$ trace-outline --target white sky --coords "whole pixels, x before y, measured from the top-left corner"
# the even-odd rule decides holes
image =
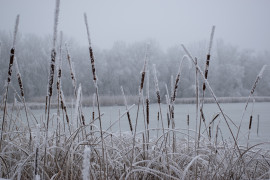
[[[270,0],[225,0],[227,1],[211,0],[198,1],[192,0],[92,0],[61,0],[60,5],[60,13],[59,30],[63,30],[64,34],[74,38],[80,45],[87,45],[87,40],[85,27],[83,17],[83,12],[87,13],[91,33],[92,43],[101,48],[110,48],[115,41],[124,41],[130,43],[147,39],[152,38],[158,41],[161,46],[165,49],[171,46],[182,43],[186,44],[202,40],[208,40],[209,38],[212,25],[216,25],[215,39],[222,38],[224,41],[242,48],[246,48],[258,50],[270,50]],[[55,0],[0,0],[0,30],[13,31],[16,14],[20,14],[19,32],[23,33],[34,33],[38,35],[47,35],[53,33],[53,20],[55,4]]]

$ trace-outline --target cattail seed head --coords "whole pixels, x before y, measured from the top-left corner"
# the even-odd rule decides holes
[[[251,114],[249,124],[249,131],[251,128],[252,124],[252,120],[253,116]]]
[[[49,97],[52,96],[53,84],[54,77],[55,63],[56,53],[55,49],[52,49],[51,53],[51,57],[50,72],[49,78],[48,89],[48,95]]]
[[[15,61],[14,59],[15,68],[17,72],[17,76],[20,89],[21,95],[23,98],[24,96],[24,91],[22,81],[21,76],[18,65],[16,57],[15,59],[14,57]]]
[[[8,77],[7,83],[9,84],[11,80],[12,70],[12,68],[14,60],[15,49],[13,47],[10,52],[10,60],[9,64]]]

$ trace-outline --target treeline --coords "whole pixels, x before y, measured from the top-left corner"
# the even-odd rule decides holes
[[[116,42],[111,49],[100,49],[94,46],[94,53],[96,60],[96,66],[100,95],[113,96],[121,95],[120,86],[123,86],[126,95],[134,95],[138,94],[140,79],[140,73],[143,67],[146,45],[150,42],[149,55],[150,85],[150,95],[153,103],[155,100],[155,92],[152,69],[152,64],[156,64],[161,94],[163,98],[166,92],[165,85],[166,83],[170,91],[172,77],[174,79],[184,53],[180,46],[176,45],[164,51],[155,40],[148,41],[127,44],[123,42]],[[209,81],[216,95],[222,97],[243,97],[248,95],[256,78],[256,77],[263,65],[270,65],[270,54],[268,51],[264,52],[257,52],[250,50],[242,50],[234,46],[225,43],[221,40],[216,40],[214,43],[209,71]],[[31,34],[19,36],[16,48],[16,55],[21,73],[27,101],[33,101],[44,100],[47,90],[51,43],[51,37],[39,37]],[[64,43],[67,42],[71,57],[74,64],[77,84],[81,83],[83,96],[92,96],[95,91],[92,79],[91,65],[87,46],[80,46],[73,40],[65,37],[63,41],[62,50],[62,60],[63,64],[62,71],[62,88],[66,97],[73,97],[73,90],[69,68],[67,59],[67,55]],[[0,80],[1,94],[4,93],[4,86],[7,79],[9,56],[9,52],[12,41],[12,37],[11,33],[0,31],[0,40],[1,44],[0,55]],[[195,93],[195,69],[193,65],[187,61],[184,64],[177,97],[194,97]],[[208,41],[201,41],[196,43],[187,45],[193,56],[197,57],[200,68],[204,70]],[[270,71],[268,67],[264,73],[263,79],[259,83],[255,92],[255,96],[270,96]],[[18,84],[13,73],[12,85],[13,93],[18,89]],[[202,78],[200,82],[202,85]],[[210,94],[205,95],[210,96]]]

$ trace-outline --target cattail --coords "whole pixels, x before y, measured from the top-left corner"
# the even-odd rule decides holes
[[[92,123],[94,123],[95,117],[95,103],[96,99],[96,95],[94,92],[92,102]],[[94,126],[90,126],[90,130],[92,131],[93,127]]]
[[[211,140],[211,126],[209,126],[209,137]]]
[[[24,91],[22,81],[20,72],[18,66],[17,60],[18,59],[14,58],[14,63],[17,74],[18,83],[20,88],[21,96],[24,97]]]
[[[149,125],[149,99],[146,99],[146,112],[147,120],[146,118],[147,122],[147,125]]]
[[[126,108],[128,120],[130,128],[130,131],[133,132],[132,123],[131,124],[130,114],[128,110],[127,102],[124,92],[123,88],[121,85],[121,89],[124,100],[124,103]]]
[[[8,82],[7,80],[8,84],[9,84],[11,80],[12,68],[13,65],[15,52],[16,40],[18,29],[20,15],[18,15],[17,14],[16,19],[14,30],[13,37],[13,42],[12,47],[10,51],[10,60],[8,74]]]
[[[53,47],[51,51],[51,59],[50,68],[48,87],[48,96],[50,97],[52,96],[52,92],[53,88],[52,88],[54,77],[55,63],[56,53],[55,49],[57,37],[57,30],[58,22],[59,12],[60,0],[56,0],[56,5],[54,17],[54,23],[53,40]]]
[[[148,56],[149,44],[147,44],[146,48],[145,57],[144,66],[143,67],[141,79],[140,90],[139,92],[141,93],[143,89],[144,82],[146,70],[148,65]]]
[[[58,92],[60,92],[61,85],[60,80],[61,82],[62,70],[62,40],[63,34],[61,30],[60,35],[60,40],[59,53],[59,57],[57,67],[58,71],[57,78],[58,76],[57,85]]]
[[[149,109],[149,102],[150,104],[149,95],[150,97],[149,92],[149,75],[150,77],[149,72],[149,68],[148,71],[146,73],[147,80],[146,83],[146,89],[147,93],[146,102],[146,116],[147,128],[149,125],[149,112],[150,114]]]
[[[56,53],[55,49],[57,37],[57,29],[59,13],[60,0],[56,0],[55,12],[54,17],[54,24],[53,41],[53,46],[51,52],[51,56],[50,71],[48,79],[48,90],[47,94],[48,96],[48,111],[46,127],[46,134],[45,141],[47,142],[48,134],[49,123],[50,117],[50,111],[51,99],[53,88],[54,73],[55,67]],[[44,165],[46,164],[46,160],[47,160],[46,156],[47,152],[47,143],[45,145],[44,160]]]
[[[249,124],[249,130],[251,130],[252,120],[253,116],[251,114]]]
[[[76,83],[75,72],[74,65],[72,61],[72,59],[70,55],[67,43],[65,45],[67,54],[67,58],[70,70],[71,77],[72,81],[72,83],[74,90],[74,94],[76,97],[76,89],[77,85]]]
[[[25,109],[26,116],[28,125],[28,127],[30,135],[30,141],[32,140],[31,131],[31,130],[28,117],[28,113],[25,101],[24,92],[22,80],[18,65],[16,57],[14,59],[15,70],[16,68],[18,82],[20,89],[21,94]]]
[[[6,114],[6,110],[8,95],[9,85],[11,80],[12,70],[13,63],[15,54],[16,38],[18,30],[19,21],[19,17],[21,16],[17,15],[15,25],[13,37],[13,45],[10,51],[10,59],[8,72],[8,76],[6,89],[4,101],[4,109],[2,125],[1,134],[0,146],[0,150],[1,152],[1,148],[3,136],[5,121]]]
[[[190,121],[189,117],[189,113],[187,116],[187,125],[189,126]]]
[[[51,54],[51,58],[50,71],[49,76],[48,80],[49,78],[48,87],[48,97],[50,98],[52,96],[53,84],[54,77],[55,63],[56,53],[55,49],[52,49]]]
[[[212,47],[213,40],[215,29],[215,25],[214,27],[213,25],[212,30],[210,37],[209,47],[207,56],[206,60],[205,71],[205,79],[209,78],[208,77],[208,71],[210,60],[210,55]],[[206,87],[205,82],[203,84],[203,91],[205,91]]]
[[[106,165],[105,164],[105,155],[104,150],[105,152],[104,146],[104,142],[102,126],[101,116],[100,109],[99,97],[98,88],[96,73],[95,66],[93,50],[92,49],[90,36],[88,24],[87,17],[86,13],[84,13],[84,17],[87,33],[89,46],[89,50],[91,62],[93,76],[93,80],[95,85],[96,93],[97,104],[98,110],[98,114],[100,130],[100,134],[102,149],[102,164]],[[101,166],[104,168],[101,168],[105,171],[105,166]],[[105,177],[106,177],[106,173],[105,172]]]
[[[183,56],[178,69],[178,72],[175,79],[174,87],[172,88],[173,90],[171,100],[171,102],[174,102],[176,98],[177,94],[177,90],[181,74],[181,72],[183,61],[188,57],[185,55]]]
[[[60,94],[61,106],[62,110],[64,110],[66,116],[66,120],[69,126],[69,119],[66,106],[64,95],[62,90],[60,90]]]
[[[264,65],[257,76],[255,81],[253,85],[248,98],[243,112],[242,115],[239,127],[238,128],[237,134],[236,137],[237,139],[240,131],[240,129],[242,122],[243,119],[247,108],[249,103],[249,101],[251,97],[254,93],[257,85],[260,79],[262,79],[262,76],[267,66],[268,65]]]
[[[89,46],[89,51],[90,55],[91,63],[92,68],[93,80],[96,86],[97,80],[96,71],[95,67],[95,63],[93,51],[91,43],[89,28],[88,24],[87,17],[86,13],[84,13],[84,18],[86,27],[88,40]]]
[[[240,150],[238,146],[237,140],[236,140],[238,136],[239,131],[239,127],[238,130],[238,132],[236,138],[234,135],[231,128],[223,111],[221,108],[221,107],[214,92],[209,83],[207,79],[204,78],[204,75],[202,71],[198,65],[196,63],[194,59],[191,55],[189,51],[187,49],[182,43],[181,45],[182,47],[185,52],[191,61],[192,61],[199,73],[200,74],[207,85],[209,89],[209,90],[213,97],[219,109],[220,110],[223,117],[229,130],[231,135],[233,138],[235,144],[239,153],[240,154],[241,154]]]

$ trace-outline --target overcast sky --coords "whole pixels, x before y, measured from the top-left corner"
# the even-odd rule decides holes
[[[210,0],[199,1],[191,0],[85,0],[61,0],[60,5],[60,10],[59,29],[82,45],[87,45],[86,32],[82,13],[87,12],[92,39],[92,43],[101,48],[110,48],[115,41],[124,41],[130,43],[145,40],[149,38],[155,39],[165,49],[171,46],[182,43],[187,44],[202,40],[208,40],[209,38],[212,25],[216,25],[216,30],[215,39],[221,38],[226,42],[241,48],[246,48],[258,50],[266,50],[270,51],[270,0],[228,0],[224,1]],[[0,0],[0,30],[13,31],[16,14],[20,14],[19,32],[24,33],[34,33],[41,36],[53,33],[53,17],[55,5],[55,0]]]

